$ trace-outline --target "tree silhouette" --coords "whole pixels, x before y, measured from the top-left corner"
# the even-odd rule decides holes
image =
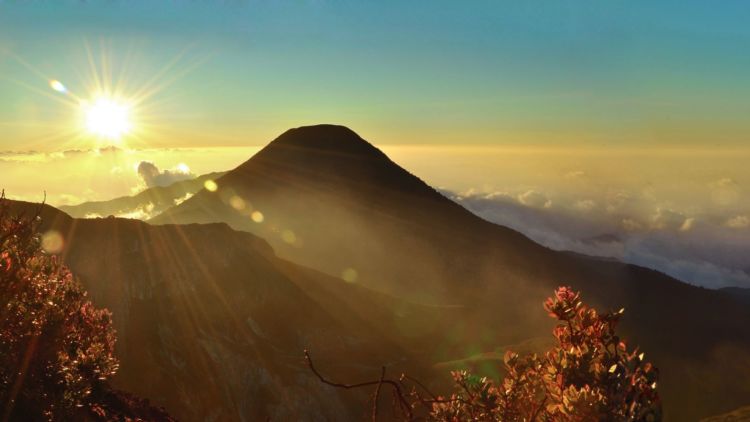
[[[91,394],[118,370],[118,362],[114,355],[115,334],[109,311],[95,308],[78,282],[57,257],[44,252],[38,230],[40,220],[38,216],[12,215],[3,194],[0,198],[0,402],[3,420],[67,420],[91,405]]]

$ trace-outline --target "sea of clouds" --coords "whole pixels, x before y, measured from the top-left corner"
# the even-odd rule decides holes
[[[537,242],[554,249],[572,251],[590,255],[615,258],[622,261],[654,269],[689,283],[710,288],[719,288],[731,286],[750,287],[750,217],[746,215],[710,215],[687,215],[682,212],[656,206],[650,209],[635,197],[623,192],[600,199],[567,199],[558,197],[553,200],[545,193],[534,190],[515,192],[478,192],[470,190],[462,193],[443,191],[446,195],[486,220],[515,229]],[[732,184],[732,180],[719,180],[717,188],[723,188]]]

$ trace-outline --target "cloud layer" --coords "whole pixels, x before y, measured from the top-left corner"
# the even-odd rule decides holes
[[[648,208],[625,193],[611,195],[608,200],[578,199],[567,200],[558,198],[554,202],[538,191],[478,193],[472,191],[462,194],[444,193],[481,217],[521,232],[540,243],[557,250],[568,250],[591,255],[610,257],[657,270],[692,284],[713,288],[732,286],[750,287],[750,263],[746,261],[750,250],[750,218],[744,214],[727,218],[717,215],[690,215],[665,207]]]

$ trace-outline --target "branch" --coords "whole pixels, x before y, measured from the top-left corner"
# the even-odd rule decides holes
[[[377,421],[378,401],[381,387],[384,381],[385,375],[385,370],[386,372],[385,366],[381,366],[381,376],[376,388],[373,399],[372,417],[372,421],[375,422]]]
[[[383,374],[379,380],[375,381],[371,381],[353,384],[345,384],[331,381],[322,376],[315,367],[308,351],[306,349],[304,353],[306,361],[310,369],[317,377],[323,383],[333,387],[348,389],[377,385],[378,391],[381,384],[388,384],[393,388],[402,410],[406,413],[408,420],[413,420],[413,416],[410,405],[403,394],[402,390],[397,382],[389,379],[384,379],[384,367],[383,370]]]

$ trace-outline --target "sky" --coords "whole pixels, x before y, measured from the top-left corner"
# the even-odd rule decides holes
[[[709,286],[750,285],[750,268],[743,261],[750,251],[750,94],[750,5],[744,1],[610,1],[604,0],[432,1],[115,1],[0,2],[0,172],[6,193],[12,198],[47,201],[55,206],[131,194],[148,187],[136,169],[146,161],[166,180],[231,169],[290,127],[321,123],[345,124],[382,149],[398,163],[483,217],[515,228],[551,247],[614,257],[658,269],[694,283]],[[122,112],[127,124],[111,120]]]
[[[87,55],[91,55],[101,78],[123,79],[122,96],[133,95],[153,79],[158,90],[146,100],[140,118],[144,130],[128,142],[137,147],[170,147],[262,144],[288,127],[322,122],[341,123],[370,134],[381,143],[613,145],[657,145],[745,147],[750,133],[750,85],[744,82],[750,70],[750,7],[744,1],[724,1],[719,8],[712,1],[436,1],[310,1],[282,2],[102,1],[0,2],[0,91],[1,149],[61,150],[63,146],[83,147],[93,139],[57,139],[52,131],[75,123],[75,112],[37,91],[53,94],[46,82],[55,78],[83,99],[92,95],[92,74]]]

